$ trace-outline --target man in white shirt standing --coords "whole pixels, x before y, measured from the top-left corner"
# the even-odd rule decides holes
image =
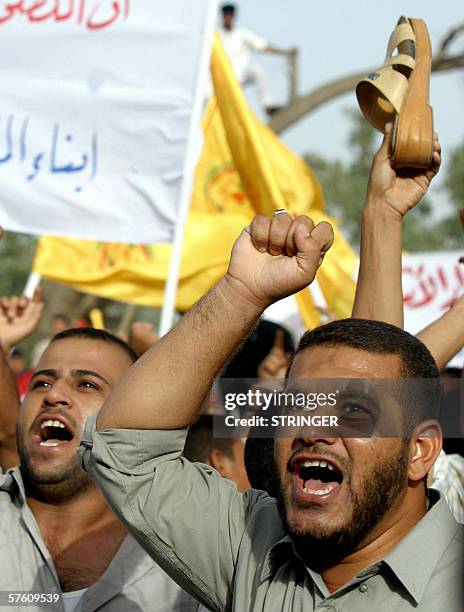
[[[250,63],[252,52],[259,52],[277,54],[288,57],[297,52],[296,48],[283,49],[272,46],[264,39],[247,30],[235,27],[237,9],[234,4],[224,4],[221,9],[223,22],[220,31],[222,42],[231,62],[235,72],[242,86],[253,84],[257,86],[260,101],[266,113],[270,116],[279,109],[273,105],[266,78],[260,66]]]

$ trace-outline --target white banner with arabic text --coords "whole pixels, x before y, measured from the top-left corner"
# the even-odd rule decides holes
[[[201,146],[201,118],[216,9],[216,0],[26,0],[0,1],[0,224],[10,230],[35,234],[52,234],[116,242],[138,243],[171,242],[179,213],[180,203],[194,168]]]
[[[405,322],[405,329],[415,334],[444,314],[459,296],[464,294],[464,265],[457,263],[464,252],[421,252],[403,256],[403,291]],[[463,367],[464,351],[461,351],[450,364]]]
[[[464,265],[458,263],[459,258],[463,256],[464,252],[422,252],[418,253],[403,255],[403,291],[405,323],[405,329],[415,335],[443,315],[457,298],[464,293]],[[283,325],[293,334],[296,343],[305,331],[304,325],[300,317],[296,301],[290,297],[280,301],[268,308],[264,315],[267,319]],[[323,307],[326,303],[317,285],[310,285],[316,305]],[[464,349],[452,361],[449,365],[464,367]]]

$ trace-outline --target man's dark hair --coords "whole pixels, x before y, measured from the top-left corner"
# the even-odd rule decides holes
[[[379,321],[359,319],[344,319],[335,321],[306,332],[301,339],[297,348],[296,354],[307,348],[323,345],[332,346],[343,346],[375,353],[397,355],[400,359],[400,375],[405,378],[439,378],[439,373],[435,361],[427,347],[417,338],[409,333],[393,325]]]
[[[84,327],[82,328],[71,328],[63,331],[55,335],[51,340],[50,344],[57,341],[72,338],[94,340],[114,344],[124,351],[131,360],[133,364],[138,358],[133,349],[125,342],[116,336],[105,330],[97,329],[89,327]]]
[[[262,490],[266,492],[273,497],[277,497],[278,485],[276,477],[276,470],[274,456],[274,437],[253,437],[253,432],[251,429],[245,444],[244,457],[245,466],[248,478],[252,488]]]
[[[457,367],[445,367],[440,373],[441,378],[460,379],[462,375],[462,369]]]
[[[183,454],[189,461],[206,463],[213,449],[218,449],[229,458],[233,459],[233,453],[232,449],[235,438],[218,438],[214,437],[213,420],[213,415],[201,415],[196,423],[191,426],[188,433]]]
[[[221,10],[223,14],[224,15],[228,14],[231,15],[235,15],[236,11],[237,13],[236,5],[229,3],[222,5]]]
[[[428,382],[424,381],[416,384],[399,380],[397,385],[403,400],[402,404],[406,407],[405,414],[405,421],[409,428],[431,418],[438,418],[440,399],[439,371],[433,357],[428,349],[419,339],[407,332],[393,325],[379,321],[359,319],[345,319],[335,321],[306,332],[301,339],[297,348],[295,356],[305,350],[319,346],[326,346],[330,347],[343,346],[378,354],[395,355],[400,359],[400,379],[432,379]]]

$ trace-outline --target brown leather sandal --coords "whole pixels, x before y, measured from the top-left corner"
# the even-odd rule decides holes
[[[432,60],[431,44],[425,22],[420,19],[409,19],[401,17],[389,40],[386,58],[382,67],[370,74],[357,85],[356,93],[361,110],[370,123],[379,131],[384,132],[386,123],[393,122],[394,126],[392,149],[392,165],[396,168],[406,167],[421,168],[429,168],[432,162],[433,146],[433,114],[429,102],[429,84]]]

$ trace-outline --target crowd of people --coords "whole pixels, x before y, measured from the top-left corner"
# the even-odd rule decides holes
[[[295,349],[289,332],[260,318],[267,306],[310,285],[334,239],[331,225],[281,211],[272,218],[258,215],[236,240],[226,275],[160,340],[149,323],[136,322],[127,341],[99,328],[74,327],[64,314],[53,317],[54,334],[35,350],[26,391],[19,384],[26,365],[19,345],[35,331],[45,309],[39,289],[32,298],[8,297],[0,299],[0,513],[3,562],[0,590],[36,597],[28,605],[37,610],[185,611],[408,610],[461,612],[464,608],[463,575],[464,468],[460,384],[455,385],[455,453],[445,453],[439,420],[440,394],[435,392],[449,360],[463,344],[464,298],[459,299],[444,316],[415,337],[404,331],[401,279],[402,221],[424,196],[442,161],[439,141],[435,139],[432,168],[421,171],[393,170],[389,156],[392,134],[389,128],[373,161],[363,213],[359,276],[352,318],[331,322],[306,332]],[[341,434],[326,428],[299,428],[257,436],[220,438],[215,433],[211,406],[222,402],[221,378],[258,379],[262,385],[280,380],[287,390],[315,380],[359,381],[415,381],[427,384],[419,394],[387,392],[375,406],[390,428],[387,436]],[[358,389],[344,405],[359,425],[374,399]]]
[[[220,612],[381,611],[462,612],[464,608],[464,402],[462,369],[446,366],[464,344],[464,296],[457,299],[446,314],[414,336],[403,330],[402,255],[403,222],[426,194],[442,163],[438,135],[434,136],[432,163],[428,169],[394,169],[391,159],[393,127],[389,124],[372,164],[361,221],[360,265],[352,318],[339,320],[330,312],[324,325],[306,331],[297,343],[287,328],[262,318],[268,306],[311,285],[334,239],[331,224],[277,210],[272,218],[258,214],[236,239],[225,276],[161,339],[148,321],[134,321],[127,337],[48,311],[51,327],[30,352],[23,343],[34,336],[47,309],[39,286],[31,299],[21,296],[0,296],[0,536],[3,569],[0,575],[0,606],[66,612]],[[254,51],[293,57],[297,49],[281,49],[236,25],[237,9],[232,3],[222,6],[221,38],[241,84],[255,83],[267,115],[276,113],[263,72],[249,59]],[[251,397],[250,392],[274,397],[262,412],[242,400],[234,414],[239,425],[223,436],[229,396]],[[309,389],[318,402],[290,410],[277,403],[280,397],[293,398]],[[321,417],[308,426],[309,415]],[[336,401],[327,408],[332,391]]]

